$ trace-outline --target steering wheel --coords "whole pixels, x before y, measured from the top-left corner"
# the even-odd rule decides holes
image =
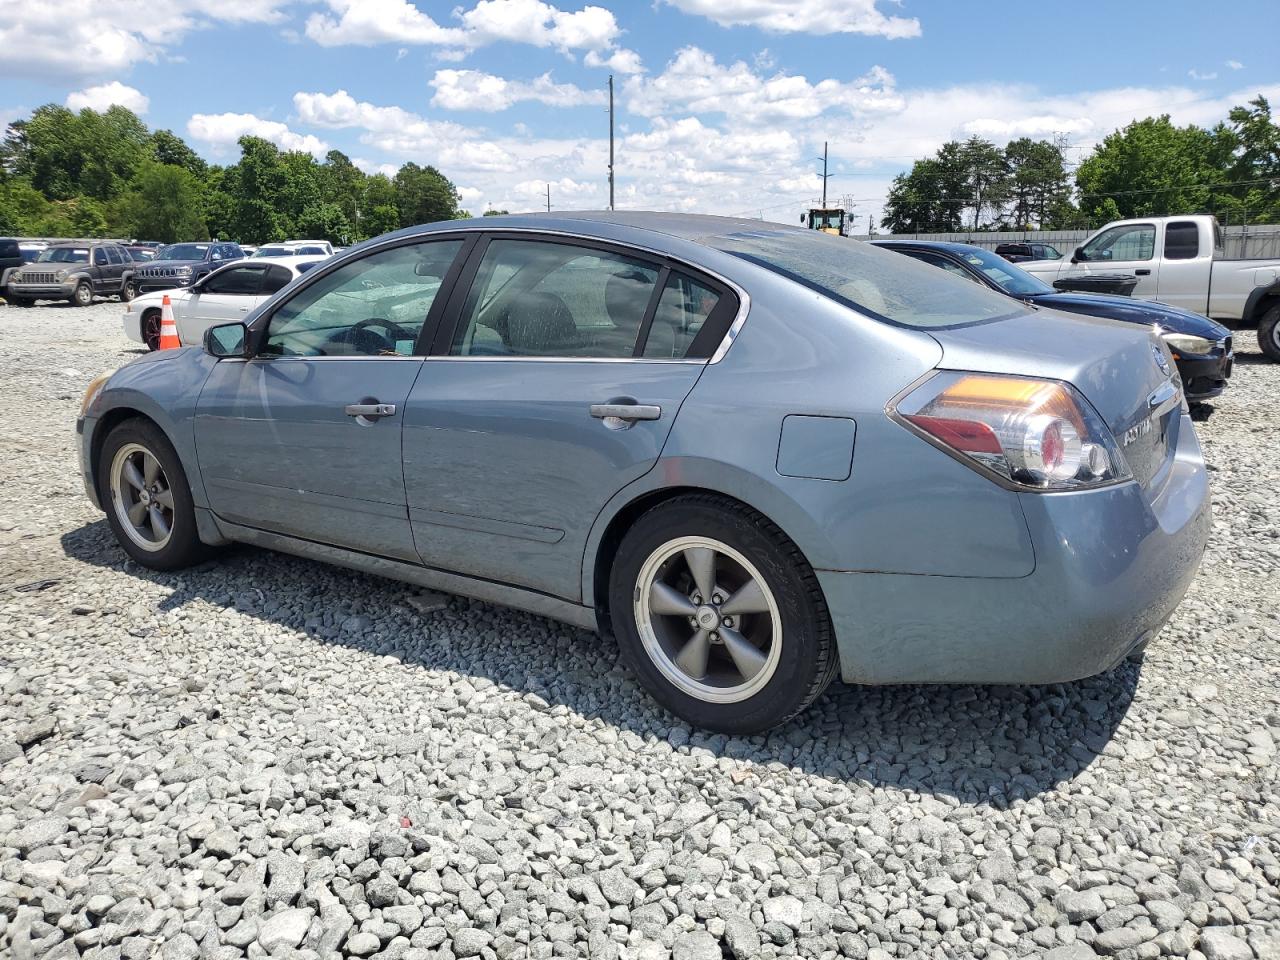
[[[416,335],[394,322],[384,318],[373,317],[359,321],[333,338],[332,342],[346,343],[359,353],[371,355],[382,353],[394,353],[396,341],[407,340],[413,342],[417,340]],[[368,329],[372,327],[381,327],[387,332],[385,336]]]

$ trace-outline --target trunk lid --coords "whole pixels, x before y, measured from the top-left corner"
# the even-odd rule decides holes
[[[1143,487],[1156,492],[1167,474],[1177,442],[1181,408],[1181,387],[1174,363],[1164,345],[1146,328],[1111,320],[1041,310],[1034,313],[967,327],[929,330],[944,350],[940,368],[1041,377],[1070,382],[1089,402],[1110,429],[1134,477]]]

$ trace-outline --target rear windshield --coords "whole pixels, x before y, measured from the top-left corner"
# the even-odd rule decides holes
[[[705,238],[708,245],[757,264],[796,281],[828,297],[888,323],[920,329],[938,328],[1008,318],[1024,311],[1006,297],[894,252],[877,249],[862,242],[813,231],[771,230],[766,228]]]

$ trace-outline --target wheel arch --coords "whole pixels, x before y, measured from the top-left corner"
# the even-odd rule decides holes
[[[593,606],[602,633],[609,630],[608,598],[609,572],[623,537],[643,513],[670,500],[690,494],[711,495],[753,510],[774,523],[796,545],[808,563],[813,564],[811,550],[821,532],[804,514],[798,504],[774,490],[771,496],[764,493],[762,481],[749,476],[737,477],[737,471],[723,464],[715,464],[720,471],[729,470],[732,482],[716,483],[701,475],[702,471],[668,469],[665,474],[687,475],[679,482],[665,484],[655,481],[653,472],[619,492],[605,507],[597,518],[588,537],[582,571],[582,602]]]
[[[1269,285],[1256,288],[1250,293],[1241,317],[1241,323],[1250,326],[1257,326],[1268,311],[1280,303],[1280,280]]]

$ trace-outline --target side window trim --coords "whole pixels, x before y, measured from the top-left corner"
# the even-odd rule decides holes
[[[659,273],[637,335],[637,340],[633,347],[632,358],[643,358],[645,349],[661,298],[665,289],[672,271],[669,264],[664,264]]]

